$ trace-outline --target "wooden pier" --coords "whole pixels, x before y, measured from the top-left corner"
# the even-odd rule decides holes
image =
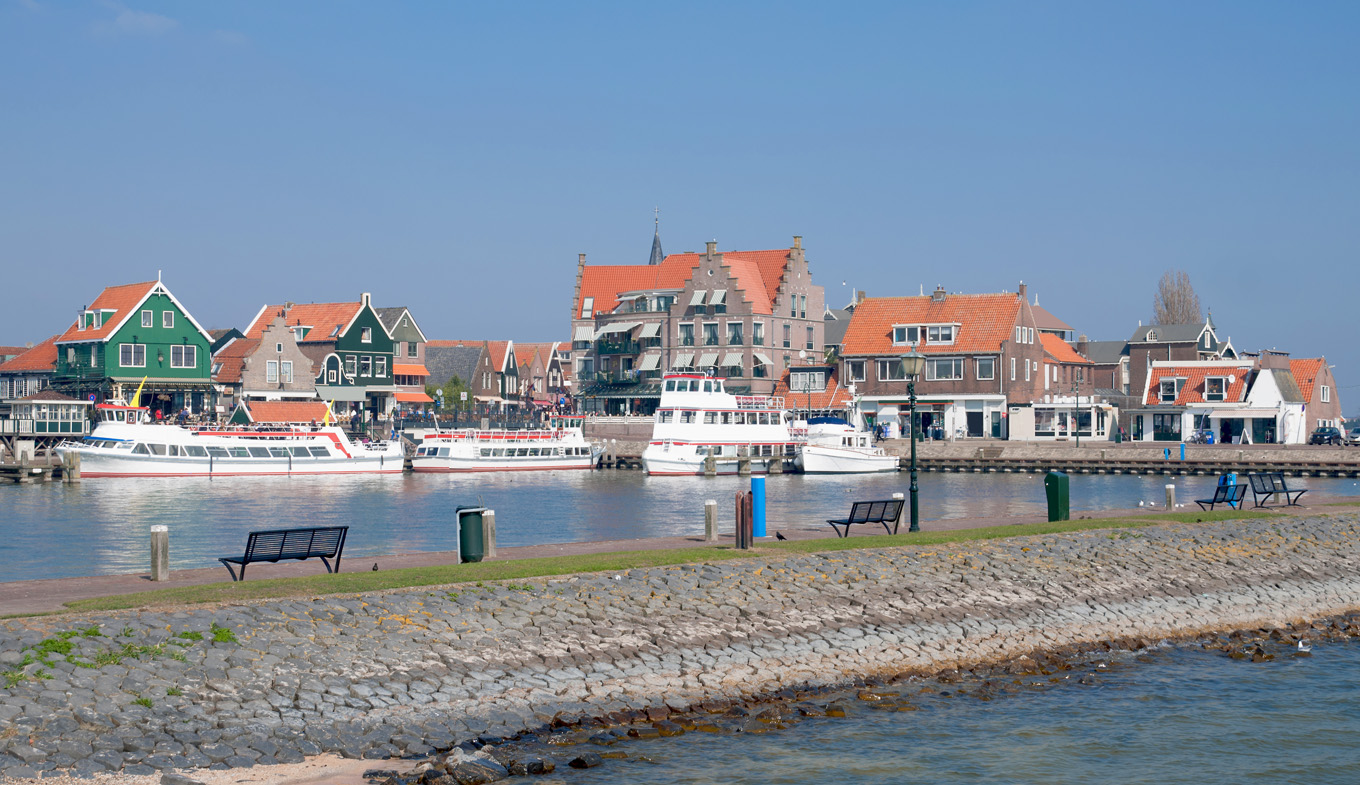
[[[20,484],[57,481],[71,483],[80,481],[80,459],[78,454],[71,453],[64,462],[54,454],[41,455],[35,459],[18,462],[0,463],[0,483],[6,482]]]

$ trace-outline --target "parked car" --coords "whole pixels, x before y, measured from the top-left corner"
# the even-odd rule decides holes
[[[1351,430],[1348,437],[1349,443],[1352,445],[1360,445],[1360,427],[1356,427]]]
[[[1340,430],[1335,427],[1328,427],[1324,426],[1316,429],[1310,436],[1309,443],[1314,445],[1323,444],[1340,445],[1345,443],[1345,438]]]

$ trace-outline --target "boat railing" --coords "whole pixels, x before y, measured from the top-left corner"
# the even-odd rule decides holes
[[[522,442],[559,440],[567,434],[567,429],[533,430],[488,430],[469,429],[449,432],[438,435],[442,438],[458,441]],[[436,435],[427,433],[427,438]]]
[[[735,396],[738,409],[771,409],[782,410],[784,407],[784,401],[783,397],[777,396],[745,396],[739,395]]]

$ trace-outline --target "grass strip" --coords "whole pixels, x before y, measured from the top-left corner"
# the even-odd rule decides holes
[[[1085,519],[1072,521],[1006,525],[983,528],[807,540],[764,542],[751,551],[739,551],[730,545],[606,553],[390,569],[377,572],[366,571],[179,587],[66,602],[69,612],[109,611],[156,606],[251,601],[340,594],[356,594],[398,589],[618,571],[661,566],[702,563],[794,553],[808,553],[892,547],[922,546],[1104,529],[1148,527],[1169,522],[1186,523],[1240,519],[1280,517],[1272,513],[1252,511],[1217,511],[1196,513],[1170,513],[1156,517]]]

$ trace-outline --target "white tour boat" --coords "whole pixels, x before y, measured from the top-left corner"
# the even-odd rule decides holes
[[[592,469],[597,463],[604,449],[586,442],[582,428],[584,417],[564,415],[550,418],[550,428],[533,430],[489,429],[462,429],[444,432],[427,432],[418,445],[412,463],[415,472],[467,472]]]
[[[751,473],[766,473],[773,459],[782,459],[791,465],[802,440],[791,426],[781,398],[766,396],[738,396],[725,392],[722,379],[699,373],[669,373],[664,376],[660,405],[655,415],[653,436],[641,455],[644,467],[649,475],[691,475],[705,473],[705,459],[714,456],[714,468],[717,474],[737,474],[741,457],[749,456]]]
[[[296,425],[231,427],[152,424],[146,421],[147,408],[110,403],[97,405],[99,421],[91,435],[81,442],[65,442],[56,449],[59,454],[75,453],[80,456],[82,478],[126,477],[156,477],[397,473],[403,472],[404,452],[399,442],[354,442],[341,427]]]
[[[819,417],[808,420],[806,444],[801,448],[796,462],[804,473],[865,473],[894,472],[899,469],[899,459],[895,456],[886,454],[883,449],[873,445],[871,435],[867,432],[856,429],[843,419],[831,417]]]

